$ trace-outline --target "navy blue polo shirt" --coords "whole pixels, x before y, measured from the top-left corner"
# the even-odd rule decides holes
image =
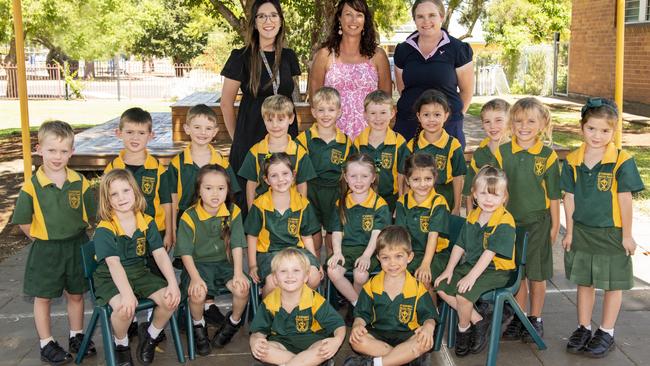
[[[462,120],[463,116],[462,112],[463,104],[457,89],[458,83],[456,69],[472,61],[473,51],[469,45],[449,35],[446,30],[442,29],[443,36],[437,47],[431,54],[424,56],[417,47],[418,35],[417,31],[407,37],[406,41],[397,45],[394,55],[395,66],[402,70],[402,77],[404,84],[404,89],[397,104],[397,114],[394,129],[408,140],[414,136],[418,123],[413,106],[416,100],[425,90],[436,89],[444,93],[448,100],[451,110],[450,121]]]

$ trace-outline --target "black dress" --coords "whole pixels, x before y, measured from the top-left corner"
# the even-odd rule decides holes
[[[262,62],[260,85],[257,92],[257,96],[253,96],[249,88],[250,68],[250,49],[237,49],[232,51],[230,56],[221,72],[221,76],[241,82],[242,97],[236,119],[234,137],[229,156],[229,162],[235,172],[239,171],[245,156],[252,146],[264,138],[267,133],[261,114],[261,105],[266,97],[273,95],[272,85],[268,85],[270,78]],[[294,88],[293,76],[301,75],[300,68],[297,57],[293,50],[283,47],[280,68],[280,82],[278,93],[291,98]],[[289,133],[294,139],[298,133],[297,122],[294,118],[294,122],[289,128]],[[275,51],[265,53],[271,69],[275,61]]]

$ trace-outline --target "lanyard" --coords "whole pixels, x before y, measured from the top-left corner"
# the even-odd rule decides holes
[[[277,96],[280,82],[280,78],[279,71],[278,72],[275,79],[273,79],[273,74],[265,54],[263,50],[260,47],[260,54],[268,74],[270,79],[272,80],[273,94]]]

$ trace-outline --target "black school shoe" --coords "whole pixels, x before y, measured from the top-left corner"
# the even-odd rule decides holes
[[[369,356],[353,355],[349,355],[345,360],[343,364],[343,366],[373,366],[373,358]]]
[[[470,328],[464,332],[457,329],[456,331],[456,335],[455,352],[456,356],[461,357],[467,356],[470,353],[471,343],[473,335],[474,327],[470,325]]]
[[[207,328],[204,325],[198,324],[193,326],[193,331],[194,339],[196,350],[199,355],[204,356],[210,354],[211,350],[210,341],[209,341]]]
[[[76,354],[78,353],[85,335],[83,333],[79,333],[73,337],[69,338],[69,352]],[[93,356],[97,354],[97,352],[94,343],[90,339],[85,355],[86,357]]]
[[[152,363],[154,359],[155,355],[155,349],[158,343],[160,343],[160,336],[154,340],[148,332],[149,323],[144,323],[139,325],[139,341],[137,351],[137,355],[138,361],[144,365],[148,365]]]
[[[62,365],[71,362],[73,359],[72,355],[64,350],[56,341],[50,341],[46,346],[40,349],[40,357],[42,362],[47,362],[51,365],[56,366]]]
[[[583,352],[586,345],[588,344],[592,337],[592,332],[588,329],[581,325],[572,334],[569,339],[566,348],[567,352],[574,354],[578,354]]]
[[[135,337],[138,336],[138,325],[137,321],[135,321],[130,324],[127,333],[129,341],[130,340]]]
[[[204,310],[204,318],[207,324],[217,327],[219,329],[224,326],[224,323],[226,323],[226,319],[219,309],[217,305],[212,305],[206,310]]]
[[[134,364],[133,363],[129,346],[117,345],[115,345],[115,349],[116,363],[117,366],[131,366]]]
[[[226,319],[225,324],[221,330],[217,333],[215,335],[211,343],[213,347],[217,348],[221,348],[228,344],[232,339],[235,334],[236,334],[243,323],[243,316],[237,325],[231,323],[230,318],[232,314],[232,311],[226,315]]]
[[[502,340],[507,341],[511,341],[520,340],[522,336],[523,325],[520,319],[516,315],[508,325],[502,335]]]
[[[543,321],[538,320],[537,317],[531,316],[527,316],[536,332],[538,333],[540,337],[543,337],[544,333],[543,325]],[[525,343],[532,343],[534,342],[533,338],[526,329],[525,327],[522,327],[522,342]]]
[[[470,352],[473,354],[477,354],[483,351],[487,344],[488,339],[488,335],[490,331],[491,325],[491,318],[485,317],[480,321],[472,326],[473,328],[470,346]]]
[[[599,329],[595,331],[593,336],[589,342],[584,349],[584,355],[593,358],[603,358],[611,351],[614,346],[614,338],[608,333]]]

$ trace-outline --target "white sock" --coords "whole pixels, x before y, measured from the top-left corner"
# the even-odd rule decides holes
[[[148,332],[152,339],[156,339],[161,332],[162,330],[155,327],[152,322],[148,328]]]
[[[232,316],[233,315],[230,315],[229,320],[230,321],[232,325],[238,325],[240,323],[241,319],[241,317],[239,320],[235,321]]]
[[[70,330],[70,338],[72,338],[76,337],[77,334],[83,334],[83,331],[82,330],[78,330],[74,331],[75,330]]]
[[[152,318],[153,308],[149,308],[151,309],[147,309],[146,314],[146,320],[144,321],[149,322],[153,319]]]
[[[542,322],[542,318],[540,317],[538,317],[536,318],[537,322]]]
[[[373,366],[383,366],[382,358],[380,357],[377,357],[373,358]]]
[[[460,323],[458,326],[458,330],[462,333],[466,332],[471,326],[471,322],[468,326],[464,327],[464,328],[460,326]]]
[[[205,322],[204,318],[201,318],[201,319],[197,321],[198,320],[193,320],[193,325],[198,325],[205,326]]]
[[[114,337],[115,344],[118,346],[123,346],[127,347],[129,343],[128,336],[126,336],[122,339],[118,339],[117,337]]]
[[[53,337],[50,336],[50,337],[44,339],[40,339],[40,348],[44,348],[49,342],[54,341]]]
[[[606,329],[601,326],[602,327],[599,327],[600,330],[607,333],[611,336],[613,337],[614,335],[614,328],[608,329]]]
[[[591,324],[585,326],[585,325],[578,324],[580,325],[578,326],[582,326],[586,329],[590,331],[592,330]]]

